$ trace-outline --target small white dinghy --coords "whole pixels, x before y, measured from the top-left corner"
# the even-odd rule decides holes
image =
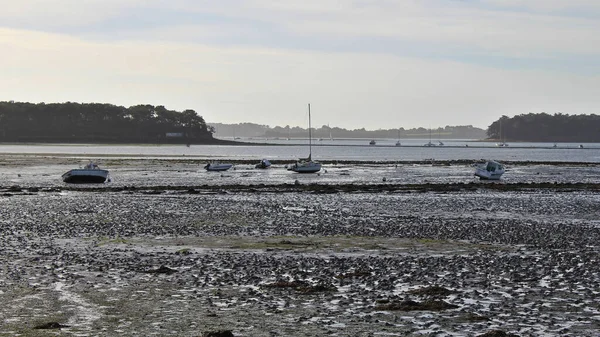
[[[98,165],[91,161],[82,169],[74,169],[70,170],[62,175],[63,181],[67,183],[102,183],[110,181],[109,175],[109,171],[104,169],[100,169]]]
[[[204,168],[208,171],[225,171],[229,169],[233,166],[233,164],[225,163],[208,163]]]
[[[499,180],[501,176],[506,172],[503,165],[495,161],[489,160],[489,161],[475,165],[475,170],[474,175],[478,177],[483,180]]]

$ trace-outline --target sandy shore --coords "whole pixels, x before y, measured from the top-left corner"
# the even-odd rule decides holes
[[[480,336],[596,336],[600,333],[599,182],[597,167],[585,165],[511,164],[512,175],[499,184],[482,184],[470,177],[468,164],[400,164],[331,165],[321,175],[299,176],[278,167],[268,172],[257,172],[240,164],[237,171],[214,175],[199,171],[197,162],[132,159],[106,162],[115,180],[109,184],[69,186],[59,181],[60,174],[79,161],[67,158],[32,158],[12,156],[0,162],[0,278],[0,336],[200,336],[204,333],[229,330],[235,336]],[[449,183],[437,178],[440,172],[450,173]]]

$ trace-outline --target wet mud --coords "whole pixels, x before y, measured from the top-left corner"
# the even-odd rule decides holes
[[[345,165],[308,177],[292,174],[281,167],[269,172],[255,172],[241,168],[234,172],[210,176],[190,163],[145,162],[137,171],[138,161],[122,160],[110,167],[114,180],[110,184],[73,186],[59,182],[60,173],[71,165],[59,159],[44,167],[35,163],[0,166],[0,174],[6,178],[0,189],[0,330],[0,336],[317,336],[597,336],[600,329],[600,197],[596,167],[583,165],[512,165],[513,176],[500,182],[484,183],[457,173],[450,183],[435,178],[440,169],[427,164],[392,167],[386,164]],[[470,167],[451,164],[451,172],[462,172]],[[532,179],[517,179],[528,175],[519,172],[541,172]],[[390,178],[383,184],[382,175]]]

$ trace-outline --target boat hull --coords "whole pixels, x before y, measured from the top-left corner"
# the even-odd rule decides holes
[[[311,162],[309,163],[298,163],[294,164],[291,168],[292,171],[299,173],[316,173],[320,171],[321,169],[321,164],[319,163]]]
[[[501,177],[503,173],[491,173],[485,170],[481,170],[479,169],[475,171],[474,175],[478,177],[483,180],[499,180]]]
[[[499,180],[505,171],[504,167],[500,164],[494,161],[489,161],[484,164],[478,165],[477,164],[474,174],[476,176],[483,180]]]
[[[234,165],[230,164],[209,164],[204,167],[207,171],[217,171],[215,172],[222,171],[226,171],[232,167]]]
[[[271,163],[267,159],[263,159],[261,162],[255,165],[255,168],[260,169],[267,169],[271,167]]]
[[[100,169],[74,169],[69,171],[62,175],[62,178],[65,183],[101,183],[105,183],[108,179],[109,171]]]

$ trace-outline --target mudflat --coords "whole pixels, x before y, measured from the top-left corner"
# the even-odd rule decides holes
[[[269,172],[256,171],[239,164],[237,170],[221,174],[202,173],[197,162],[135,159],[112,159],[103,166],[109,168],[114,182],[100,185],[66,185],[59,176],[76,162],[71,158],[13,157],[0,162],[0,288],[0,336],[198,336],[215,334],[242,336],[595,336],[600,332],[600,228],[598,220],[600,205],[597,168],[584,165],[512,165],[513,176],[498,183],[480,183],[469,176],[467,163],[437,167],[427,163],[396,166],[384,164],[326,166],[321,175],[300,176],[275,165]],[[447,183],[436,172],[450,172]],[[540,172],[524,180],[527,172]]]

